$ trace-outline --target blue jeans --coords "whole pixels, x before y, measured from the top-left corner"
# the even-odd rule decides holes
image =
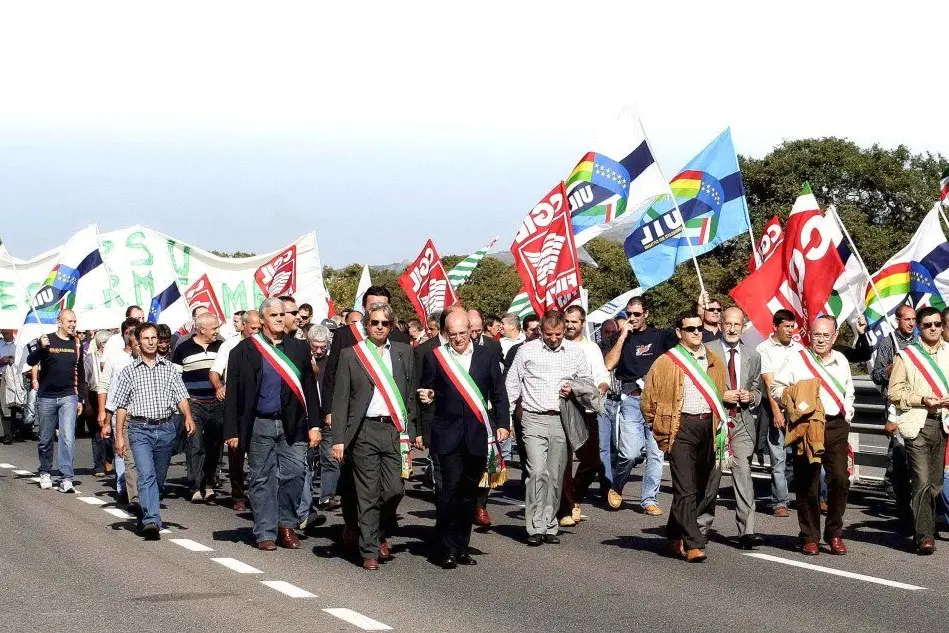
[[[39,468],[40,473],[51,473],[54,454],[53,443],[57,428],[59,429],[58,448],[58,469],[63,479],[72,480],[74,476],[73,468],[78,398],[75,394],[57,398],[37,397],[37,412],[40,429],[40,436],[38,444]]]
[[[789,503],[789,484],[793,476],[791,467],[792,461],[787,459],[787,449],[785,445],[785,430],[776,428],[771,422],[768,433],[768,446],[771,463],[772,501],[772,509],[780,507],[787,508]]]
[[[621,494],[633,468],[646,461],[642,483],[641,506],[657,505],[657,500],[662,473],[663,455],[658,446],[650,429],[646,428],[645,421],[642,415],[639,396],[623,395],[620,405],[620,411],[617,427],[617,455],[613,468],[613,490]]]
[[[604,399],[604,411],[598,417],[600,458],[601,462],[600,479],[600,487],[601,495],[605,496],[613,484],[613,471],[612,467],[613,455],[616,449],[614,445],[614,432],[620,403],[618,400]]]
[[[313,450],[307,448],[305,454],[305,466],[304,481],[297,510],[297,517],[301,523],[307,519],[312,509],[313,495],[313,472],[315,455]]]
[[[138,495],[143,514],[142,525],[155,524],[161,527],[159,512],[160,490],[164,484],[176,439],[176,425],[170,421],[159,424],[148,424],[129,421],[127,434],[129,443],[135,462],[138,473]]]
[[[319,447],[319,461],[321,470],[320,483],[320,501],[327,501],[336,495],[337,486],[340,474],[340,464],[332,457],[332,441],[328,432],[324,432],[321,437],[321,441]]]
[[[306,466],[306,443],[301,441],[290,445],[286,441],[281,420],[259,418],[255,420],[247,453],[248,467],[250,474],[250,483],[248,495],[254,519],[253,533],[258,543],[265,540],[276,540],[278,527],[295,529],[299,524],[297,511],[303,489]]]

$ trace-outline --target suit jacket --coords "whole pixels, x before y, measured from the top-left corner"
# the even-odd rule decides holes
[[[478,420],[433,353],[429,353],[424,356],[419,388],[435,390],[435,400],[430,406],[433,411],[430,450],[437,455],[459,451],[463,443],[470,455],[487,455],[487,433],[482,423]],[[493,432],[498,428],[510,428],[509,404],[498,358],[491,347],[474,345],[469,374],[487,403],[492,406],[487,415]]]
[[[479,340],[475,341],[476,347],[483,347],[489,351],[500,365],[504,365],[504,355],[501,348],[500,342],[492,338],[482,335]]]
[[[755,437],[756,422],[762,397],[760,371],[761,362],[759,354],[754,347],[748,346],[741,342],[739,344],[739,361],[740,367],[735,369],[740,384],[736,386],[731,384],[727,369],[729,353],[726,351],[724,343],[720,338],[705,344],[709,349],[724,360],[725,371],[726,389],[746,389],[751,393],[752,399],[751,403],[738,405],[741,420],[753,438]],[[730,406],[726,403],[726,409]]]
[[[333,444],[344,444],[344,450],[348,448],[358,433],[373,396],[375,387],[370,377],[356,356],[352,346],[341,351],[335,380],[332,411],[332,426],[329,432]],[[413,441],[417,434],[417,419],[418,411],[415,391],[417,382],[413,349],[406,343],[391,341],[392,374],[407,409],[406,433]]]
[[[423,438],[423,443],[427,446],[431,446],[431,435],[434,412],[434,403],[430,404],[424,404],[418,403],[419,409],[418,421],[419,427],[419,433]],[[414,348],[415,354],[415,365],[420,376],[423,370],[425,358],[431,355],[431,351],[441,344],[441,338],[437,337],[426,341]]]
[[[334,330],[322,385],[324,395],[322,403],[322,415],[328,415],[332,413],[335,391],[335,383],[341,352],[346,349],[353,347],[357,341],[350,326],[344,326]],[[408,335],[393,327],[390,333],[389,340],[393,342],[410,343]]]
[[[245,451],[249,445],[257,409],[263,358],[252,340],[244,339],[229,354],[227,384],[225,400],[224,438],[239,437],[239,448]],[[291,337],[283,337],[283,352],[299,370],[309,418],[304,413],[303,407],[284,383],[281,388],[281,418],[287,442],[306,441],[309,428],[322,428],[323,424],[320,414],[321,405],[310,361],[311,356],[307,343]]]

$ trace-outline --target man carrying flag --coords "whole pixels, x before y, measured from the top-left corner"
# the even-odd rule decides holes
[[[820,484],[822,467],[825,472],[827,489],[827,517],[824,530],[824,539],[834,555],[845,555],[848,550],[841,537],[844,514],[849,490],[848,461],[848,442],[849,424],[854,414],[854,388],[849,363],[841,353],[832,349],[837,337],[836,318],[822,314],[813,321],[810,331],[811,348],[789,353],[780,367],[776,368],[770,387],[772,397],[786,406],[789,425],[795,416],[808,409],[815,411],[807,420],[809,424],[806,437],[797,441],[804,443],[796,452],[794,460],[794,479],[803,555],[818,555],[820,534]],[[822,435],[813,431],[820,428],[816,414],[822,411],[824,418]],[[816,386],[818,403],[809,396]],[[794,429],[789,427],[788,435],[793,437]]]
[[[450,344],[436,347],[424,356],[418,392],[422,404],[434,403],[430,450],[437,455],[441,484],[436,490],[436,547],[442,568],[453,569],[457,564],[473,565],[477,562],[471,556],[468,548],[476,506],[479,483],[486,488],[502,484],[506,476],[499,444],[508,438],[510,420],[508,398],[499,364],[488,347],[474,344],[470,337],[468,314],[462,310],[454,310],[447,314],[444,329]],[[489,412],[487,402],[493,406]]]
[[[899,430],[904,439],[910,471],[911,501],[914,528],[914,542],[918,555],[931,555],[935,550],[934,539],[936,502],[942,488],[949,398],[949,347],[941,340],[943,321],[939,311],[933,307],[923,307],[917,314],[920,331],[920,340],[907,346],[894,357],[889,383],[889,401],[896,407],[897,417],[895,422],[888,422],[885,428],[888,433]]]
[[[707,557],[705,551],[707,540],[699,525],[699,511],[714,513],[714,499],[707,508],[700,508],[716,459],[717,436],[726,433],[725,421],[729,418],[722,401],[726,382],[725,363],[702,343],[703,321],[695,312],[684,312],[676,318],[676,333],[680,343],[655,360],[647,375],[642,393],[641,408],[646,422],[651,426],[659,449],[669,454],[673,488],[673,501],[666,529],[669,555],[693,562],[703,562]]]

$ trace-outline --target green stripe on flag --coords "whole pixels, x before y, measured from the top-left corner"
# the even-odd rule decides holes
[[[489,243],[489,244],[473,253],[462,260],[446,274],[453,289],[457,289],[467,281],[479,264],[497,241],[497,237]]]

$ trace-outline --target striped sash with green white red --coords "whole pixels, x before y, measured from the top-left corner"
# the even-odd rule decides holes
[[[670,350],[666,354],[674,364],[684,371],[706,401],[712,411],[719,419],[719,426],[724,425],[728,415],[723,403],[722,396],[714,382],[689,351],[680,344]]]
[[[361,342],[365,340],[365,336],[361,326],[359,323],[351,323],[350,327],[356,341]]]
[[[907,364],[911,364],[924,378],[936,397],[943,398],[949,396],[949,382],[943,372],[939,367],[932,356],[917,343],[913,343],[900,352]]]
[[[287,355],[259,331],[250,339],[262,356],[276,372],[298,400],[303,408],[305,414],[308,418],[308,409],[303,391],[300,371]]]
[[[493,488],[506,482],[506,466],[491,428],[488,416],[487,405],[482,393],[469,374],[448,352],[445,347],[438,347],[433,350],[436,359],[475,416],[483,425],[487,433],[487,445],[488,449],[486,471],[480,483],[480,487],[487,488]]]
[[[808,370],[820,383],[821,387],[831,398],[837,406],[840,416],[846,416],[846,408],[844,404],[846,397],[846,393],[845,389],[833,375],[828,372],[821,362],[811,350],[805,349],[801,349],[799,352]]]
[[[379,390],[391,418],[399,434],[399,443],[402,466],[402,478],[408,479],[411,474],[411,466],[409,462],[410,440],[407,434],[407,425],[408,415],[407,408],[390,369],[385,363],[376,345],[362,340],[352,347],[358,360],[368,374],[375,387]]]

